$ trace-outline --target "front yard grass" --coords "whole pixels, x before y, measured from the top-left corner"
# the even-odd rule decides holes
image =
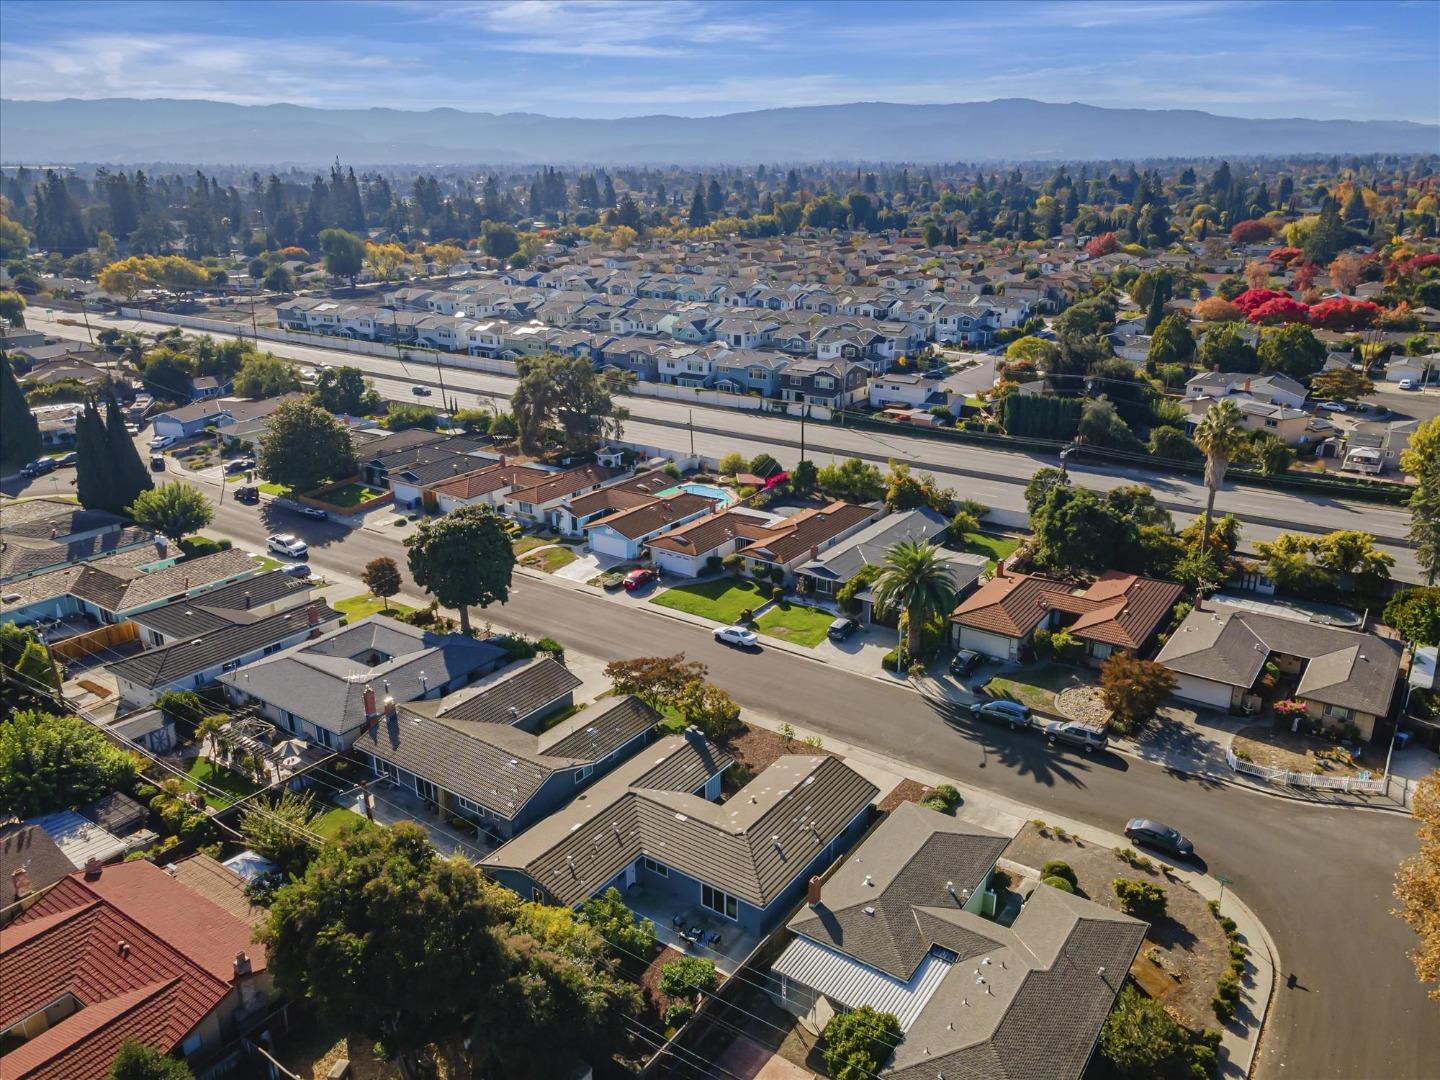
[[[757,629],[762,633],[810,648],[825,640],[827,631],[834,618],[832,614],[820,609],[793,603],[783,602],[769,608],[756,622]]]
[[[367,593],[362,593],[332,603],[333,608],[346,616],[353,622],[378,613],[386,613],[386,602]],[[388,613],[393,616],[412,613],[415,609],[408,605],[397,603],[392,599],[388,605]]]
[[[260,573],[266,573],[280,568],[284,565],[278,560],[268,555],[255,553],[251,556],[260,564]]]
[[[381,497],[381,493],[358,483],[352,483],[341,488],[325,493],[321,501],[340,507],[357,507]]]
[[[670,588],[652,599],[651,603],[696,615],[721,623],[730,624],[737,622],[742,611],[759,608],[768,598],[754,582],[733,578],[720,578]]]
[[[556,543],[555,538],[548,538],[543,536],[530,534],[520,536],[512,542],[512,549],[517,557],[537,548]]]
[[[186,770],[190,780],[184,783],[193,790],[201,791],[209,805],[217,809],[222,809],[262,789],[261,787],[239,773],[202,757],[195,757]],[[202,784],[209,789],[216,789],[224,794],[213,794],[209,791],[200,789]]]
[[[274,482],[262,481],[256,485],[260,491],[275,497],[284,497],[289,498],[294,496],[292,490]]]
[[[988,568],[993,570],[998,560],[1007,558],[1019,547],[1021,542],[1019,538],[980,533],[967,535],[964,540],[954,546],[957,551],[984,555],[989,558]]]
[[[1034,667],[1009,671],[990,680],[984,689],[993,697],[1006,698],[1045,712],[1055,712],[1055,693],[1076,685],[1092,685],[1095,680],[1086,670],[1053,663],[1045,663]]]
[[[553,573],[557,570],[575,561],[577,557],[574,551],[566,547],[555,546],[533,552],[525,556],[520,560],[526,567],[539,570],[545,573]]]

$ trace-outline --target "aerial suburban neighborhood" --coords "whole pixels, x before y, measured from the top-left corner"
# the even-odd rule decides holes
[[[200,5],[12,1],[0,24],[0,1069],[2,1080],[690,1080],[1157,1080],[1435,1077],[1440,1044],[1440,42],[1433,4],[1250,4],[1251,30],[1324,63],[1335,93],[1321,94],[1252,41],[1219,58],[1204,42],[1236,35],[1228,5],[760,2]],[[1169,75],[1165,89],[1074,57],[1124,54]],[[435,34],[476,47],[433,80]],[[966,26],[993,36],[993,57],[956,42]]]

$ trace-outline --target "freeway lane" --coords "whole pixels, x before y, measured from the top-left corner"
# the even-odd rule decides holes
[[[816,423],[807,426],[807,455],[820,462],[856,455],[882,465],[890,459],[907,461],[934,473],[965,496],[1014,513],[1024,512],[1023,485],[1038,467],[1056,464],[1046,455],[939,442],[898,433],[884,435]],[[1407,539],[1408,513],[1399,509],[1244,487],[1231,487],[1217,495],[1216,512],[1233,512],[1246,523],[1245,540],[1271,539],[1282,530],[1324,532],[1341,528],[1361,528],[1378,536],[1382,548],[1397,559],[1394,575],[1405,580],[1420,580]],[[624,427],[628,440],[687,451],[693,434],[687,429],[694,417],[693,444],[698,453],[717,458],[734,449],[751,456],[765,449],[784,462],[799,457],[780,448],[798,448],[799,430],[795,422],[741,411],[689,406],[666,400],[629,396],[624,400],[633,417]],[[438,379],[435,366],[315,346],[262,341],[263,348],[304,363],[350,363],[375,378],[380,391],[392,399],[413,401],[410,386],[444,384],[448,397],[457,399],[461,407],[488,406],[509,398],[514,388],[513,378],[448,367]],[[1071,470],[1085,485],[1104,490],[1130,483],[1147,483],[1181,523],[1203,510],[1205,489],[1192,477],[1081,462]],[[57,323],[63,312],[49,318],[33,308],[26,317],[37,329],[83,339],[84,328]],[[92,326],[106,325],[155,332],[160,324],[92,316]]]
[[[959,784],[987,788],[1047,810],[1117,831],[1131,815],[1155,816],[1191,835],[1210,872],[1231,876],[1235,889],[1266,923],[1279,948],[1282,974],[1296,974],[1294,990],[1280,983],[1256,1072],[1262,1077],[1411,1080],[1433,1075],[1440,1056],[1440,1023],[1404,956],[1414,939],[1391,913],[1390,885],[1396,863],[1415,849],[1413,822],[1400,815],[1326,809],[1169,774],[1156,766],[1109,754],[1096,759],[1052,751],[1028,734],[953,722],[912,692],[777,651],[743,655],[715,644],[705,629],[527,576],[517,578],[509,604],[478,614],[477,625],[486,621],[531,635],[550,634],[579,652],[607,659],[682,650],[709,665],[713,677],[747,707],[954,777]],[[265,533],[282,527],[309,540],[314,565],[350,576],[377,555],[391,555],[404,567],[403,548],[385,533],[307,522],[267,505],[258,510],[224,502],[211,530],[259,549]]]

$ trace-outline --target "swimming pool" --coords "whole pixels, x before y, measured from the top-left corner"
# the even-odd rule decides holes
[[[733,493],[717,486],[699,483],[683,483],[659,492],[660,497],[667,497],[684,492],[699,495],[719,501],[724,506],[730,505],[735,499]]]

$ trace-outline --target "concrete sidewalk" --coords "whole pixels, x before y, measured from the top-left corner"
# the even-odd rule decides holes
[[[1210,876],[1159,860],[1179,880],[1208,900],[1219,901],[1221,913],[1235,919],[1250,960],[1242,988],[1242,1000],[1234,1018],[1228,1024],[1215,1023],[1223,1035],[1220,1050],[1221,1075],[1233,1079],[1248,1076],[1260,1041],[1264,1020],[1273,996],[1276,974],[1280,967],[1278,951],[1263,923],[1236,895]],[[1042,818],[1040,809],[970,785],[957,785],[964,800],[954,816],[973,824],[1013,838],[1027,822]],[[871,750],[833,739],[822,739],[822,746],[843,756],[848,764],[878,786],[883,797],[906,778],[931,786],[954,782],[951,778],[895,760]],[[1048,825],[1060,827],[1090,843],[1111,849],[1132,847],[1126,837],[1046,811],[1042,816]],[[752,710],[746,710],[745,721],[777,732],[782,728],[780,722]],[[798,740],[814,733],[796,728],[793,735]]]

